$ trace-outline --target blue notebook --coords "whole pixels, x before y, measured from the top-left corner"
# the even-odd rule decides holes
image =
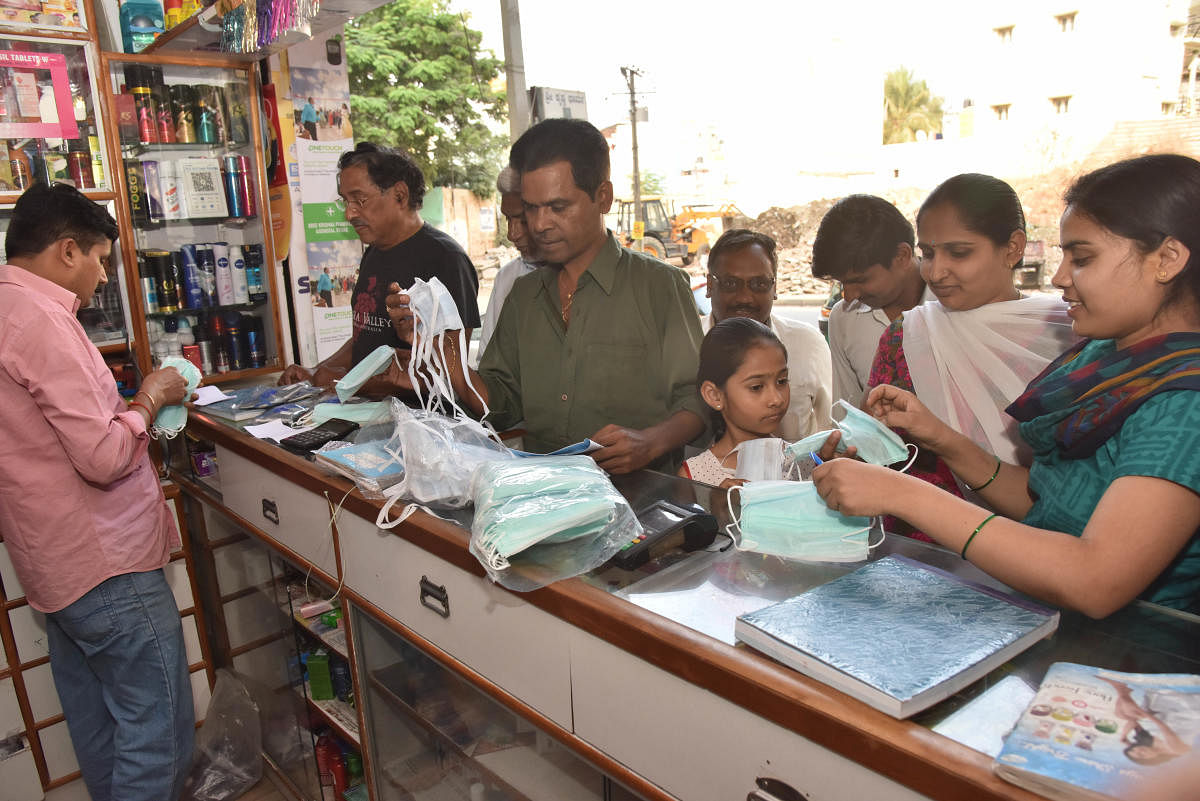
[[[903,557],[888,556],[785,601],[738,617],[734,637],[775,659],[897,718],[906,718],[955,693],[1056,630],[1059,612]]]

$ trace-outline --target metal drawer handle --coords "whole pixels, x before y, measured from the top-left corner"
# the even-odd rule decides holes
[[[420,603],[444,618],[450,618],[450,611],[448,595],[444,585],[434,585],[424,574],[420,580]]]
[[[275,501],[264,498],[262,500],[262,511],[263,517],[274,524],[278,525],[280,521],[277,505]]]

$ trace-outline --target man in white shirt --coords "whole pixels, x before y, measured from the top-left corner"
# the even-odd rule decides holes
[[[868,195],[850,195],[835,204],[821,221],[813,246],[812,274],[816,277],[841,281],[843,297],[831,310],[829,321],[829,344],[832,360],[833,398],[858,406],[862,405],[873,360],[881,337],[890,324],[905,311],[934,297],[927,291],[914,250],[915,238],[913,227],[894,205],[882,198]]]
[[[498,272],[494,280],[488,304],[482,320],[478,347],[473,356],[472,361],[476,367],[494,332],[504,302],[517,278],[535,270],[538,265],[532,262],[534,243],[526,226],[521,195],[521,175],[512,166],[506,166],[500,173],[497,180],[497,188],[501,195],[500,211],[506,217],[508,238],[521,254],[503,266]]]
[[[812,325],[783,317],[772,312],[775,293],[777,262],[775,241],[767,235],[745,229],[732,229],[723,233],[709,252],[707,296],[712,299],[712,314],[702,319],[702,327],[707,332],[714,324],[731,317],[745,317],[757,320],[772,329],[787,349],[791,400],[777,433],[786,440],[794,441],[831,426],[831,372],[830,351],[818,329]]]

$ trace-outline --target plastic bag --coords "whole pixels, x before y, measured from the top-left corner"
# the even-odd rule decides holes
[[[404,476],[400,481],[383,491],[388,500],[377,515],[376,525],[382,528],[392,528],[412,513],[412,507],[395,519],[390,518],[392,507],[400,500],[414,501],[417,505],[445,509],[463,508],[471,502],[471,477],[476,468],[483,463],[517,458],[509,449],[495,439],[492,432],[470,418],[451,418],[436,412],[410,408],[393,399],[391,409],[396,422],[394,438],[405,468]]]
[[[471,482],[471,493],[476,509],[471,531],[470,549],[494,581],[511,590],[523,592],[596,569],[644,531],[627,501],[613,486],[607,475],[588,456],[546,456],[485,463],[477,468]]]
[[[238,797],[262,779],[262,742],[259,710],[246,687],[232,671],[223,668],[217,670],[217,678],[205,720],[196,736],[192,767],[183,790],[182,799],[193,801],[229,801]]]

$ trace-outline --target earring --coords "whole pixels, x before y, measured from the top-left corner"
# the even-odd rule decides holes
[[[1164,271],[1161,270],[1156,273],[1156,279],[1160,282],[1165,283],[1168,279],[1168,274]]]
[[[719,404],[714,407],[718,410],[720,410],[724,407],[723,406]]]

